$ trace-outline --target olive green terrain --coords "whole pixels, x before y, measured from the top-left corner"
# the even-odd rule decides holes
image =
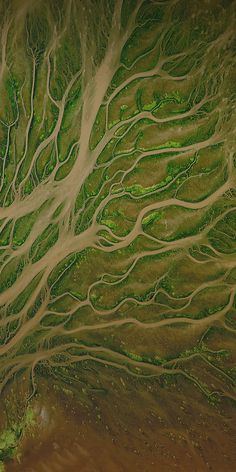
[[[159,0],[38,0],[0,0],[1,61],[0,72],[0,386],[1,393],[13,379],[24,372],[33,398],[42,377],[52,379],[66,389],[91,388],[96,384],[96,368],[113,369],[114,374],[174,385],[178,379],[193,386],[213,406],[224,401],[235,402],[236,364],[235,334],[236,330],[236,88],[236,2],[231,0]],[[16,447],[16,436],[7,448],[2,435],[0,441],[0,460],[11,457]],[[20,436],[25,424],[21,421]]]

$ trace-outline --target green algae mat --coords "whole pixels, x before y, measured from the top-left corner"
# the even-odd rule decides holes
[[[52,464],[38,469],[20,465],[25,456],[20,447],[29,435],[33,444],[36,425],[48,414],[37,404],[45,381],[58,394],[59,389],[71,406],[90,394],[113,396],[118,378],[123,391],[128,384],[135,391],[152,389],[155,382],[155,403],[158,410],[161,388],[163,400],[172,394],[172,405],[180,384],[186,402],[191,404],[192,398],[220,417],[220,409],[227,405],[228,416],[235,418],[236,382],[236,161],[236,2],[231,0],[37,0],[0,0],[0,387],[1,397],[0,470],[27,470],[54,471]],[[158,462],[147,457],[144,466],[123,464],[95,469],[91,464],[80,471],[156,471]],[[192,464],[176,463],[173,455],[159,470],[189,471]],[[232,472],[235,462],[226,459],[213,470]],[[79,463],[72,463],[55,465],[55,471],[79,470]],[[195,453],[196,471],[210,470],[211,460],[198,464]],[[150,400],[141,394],[137,404],[148,405]],[[22,382],[25,389],[15,396],[15,385]]]

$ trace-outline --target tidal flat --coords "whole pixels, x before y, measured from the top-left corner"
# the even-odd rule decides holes
[[[208,472],[234,472],[236,461],[236,173],[236,0],[0,0],[0,444],[0,472]]]

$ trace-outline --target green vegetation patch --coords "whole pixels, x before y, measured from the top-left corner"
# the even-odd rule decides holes
[[[20,453],[20,445],[21,441],[25,434],[27,434],[30,430],[35,424],[35,416],[33,410],[29,407],[28,407],[23,417],[20,421],[16,423],[11,425],[11,427],[7,429],[0,434],[0,461],[4,461],[15,458],[19,457]]]
[[[38,273],[23,291],[9,306],[8,309],[9,314],[15,314],[20,312],[25,305],[29,299],[31,294],[34,292],[38,285],[43,275],[43,272]]]
[[[16,256],[18,257],[13,257],[4,267],[1,271],[0,276],[0,293],[9,288],[13,285],[22,272],[26,261],[25,260],[25,256]]]
[[[41,259],[48,251],[57,241],[59,236],[59,229],[58,224],[49,224],[45,230],[38,236],[32,245],[30,252],[30,257],[32,258],[32,262],[34,263]]]

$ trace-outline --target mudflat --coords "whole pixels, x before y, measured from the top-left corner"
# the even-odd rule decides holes
[[[236,0],[8,0],[0,0],[0,405],[0,471],[118,471],[206,471],[233,472],[235,467],[236,333],[236,98],[235,87],[236,65]]]

